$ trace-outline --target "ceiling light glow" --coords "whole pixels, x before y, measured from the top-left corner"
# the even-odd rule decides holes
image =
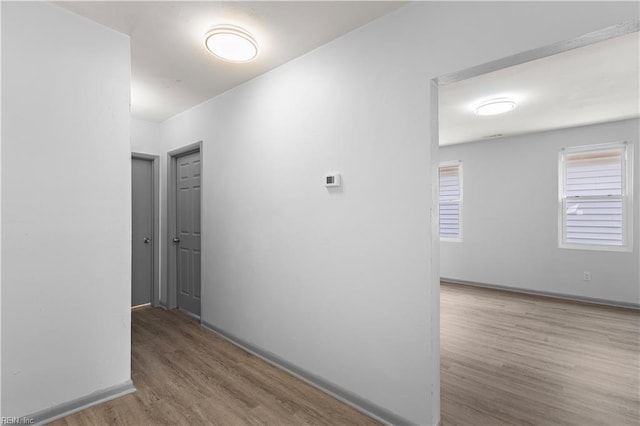
[[[204,44],[208,51],[217,57],[226,61],[233,62],[248,62],[254,60],[258,54],[258,45],[254,38],[246,31],[240,27],[229,25],[222,25],[211,28],[205,35]]]
[[[512,110],[516,107],[516,102],[511,99],[507,98],[495,98],[486,101],[477,106],[474,111],[476,115],[485,116],[495,115],[504,113],[508,112]]]

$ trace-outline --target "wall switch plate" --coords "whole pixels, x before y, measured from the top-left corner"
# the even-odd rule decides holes
[[[584,271],[583,276],[583,280],[586,281],[591,281],[591,275],[590,271]]]

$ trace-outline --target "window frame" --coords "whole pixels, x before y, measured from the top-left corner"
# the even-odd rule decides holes
[[[562,249],[569,249],[599,251],[628,252],[633,251],[633,169],[634,159],[632,142],[617,142],[567,147],[560,150],[558,158],[558,247]],[[568,200],[602,200],[605,196],[595,196],[567,197],[565,193],[566,171],[566,163],[565,158],[569,154],[616,150],[622,150],[622,195],[606,196],[622,201],[622,245],[588,244],[570,243],[566,242],[566,211]]]
[[[438,229],[440,241],[451,242],[463,242],[463,164],[462,160],[451,160],[449,161],[444,161],[439,163],[438,176]],[[440,199],[440,169],[444,167],[452,167],[455,166],[458,168],[459,196],[458,200],[448,200],[443,203]],[[441,237],[440,220],[440,205],[443,204],[451,205],[458,204],[458,216],[459,220],[458,227],[458,236],[454,238],[450,237]]]

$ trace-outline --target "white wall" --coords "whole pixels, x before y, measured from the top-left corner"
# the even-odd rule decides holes
[[[130,381],[130,165],[129,120],[130,51],[129,38],[45,2],[2,2],[2,247],[2,403],[3,417],[28,415]]]
[[[2,329],[1,325],[2,311],[2,255],[1,257],[2,249],[2,237],[1,239],[2,231],[2,175],[1,171],[2,157],[2,149],[0,149],[0,416],[2,416],[2,364]],[[0,102],[0,144],[1,146],[2,134],[2,102]],[[2,8],[0,5],[0,46],[2,41]],[[0,99],[2,99],[2,74],[1,57],[0,60]]]
[[[165,151],[203,139],[203,321],[241,338],[379,406],[419,424],[435,424],[439,417],[438,310],[437,252],[431,249],[430,220],[432,167],[437,164],[437,152],[429,136],[429,80],[434,77],[576,36],[635,17],[639,9],[636,4],[590,3],[425,3],[410,5],[164,123],[162,133]],[[322,185],[322,175],[331,169],[343,172],[344,184],[342,191],[327,191]]]
[[[2,157],[2,149],[0,149],[0,415],[1,417],[3,412],[2,407],[2,337],[2,329],[1,325],[2,313],[2,255],[1,257],[2,249],[2,237],[1,239],[2,231],[2,175],[1,171]],[[1,146],[2,134],[2,102],[0,102],[0,144]],[[2,8],[0,5],[0,46],[2,41]],[[2,99],[2,74],[1,57],[0,60],[0,99]]]
[[[153,122],[133,118],[135,119],[131,119],[131,148],[133,152],[150,154],[153,155],[164,155],[161,143],[161,124]]]
[[[445,278],[589,298],[640,305],[640,277],[638,273],[640,229],[638,217],[639,189],[638,178],[640,150],[638,146],[639,121],[635,119],[615,122],[442,147],[440,153],[440,160],[463,160],[463,242],[441,242],[441,276]],[[558,248],[558,154],[561,148],[619,141],[629,141],[635,144],[635,175],[634,190],[635,208],[633,252],[591,251]],[[593,276],[590,282],[583,281],[583,271],[590,271]]]

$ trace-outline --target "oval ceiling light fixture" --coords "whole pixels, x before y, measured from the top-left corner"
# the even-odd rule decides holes
[[[249,62],[255,59],[258,54],[258,45],[254,38],[245,30],[239,27],[231,25],[220,25],[212,28],[205,34],[204,43],[207,50],[215,56],[226,61],[233,62]]]
[[[508,112],[512,110],[516,107],[516,103],[514,100],[507,98],[495,98],[483,102],[476,107],[474,111],[476,115],[485,116],[495,115],[504,113]]]

